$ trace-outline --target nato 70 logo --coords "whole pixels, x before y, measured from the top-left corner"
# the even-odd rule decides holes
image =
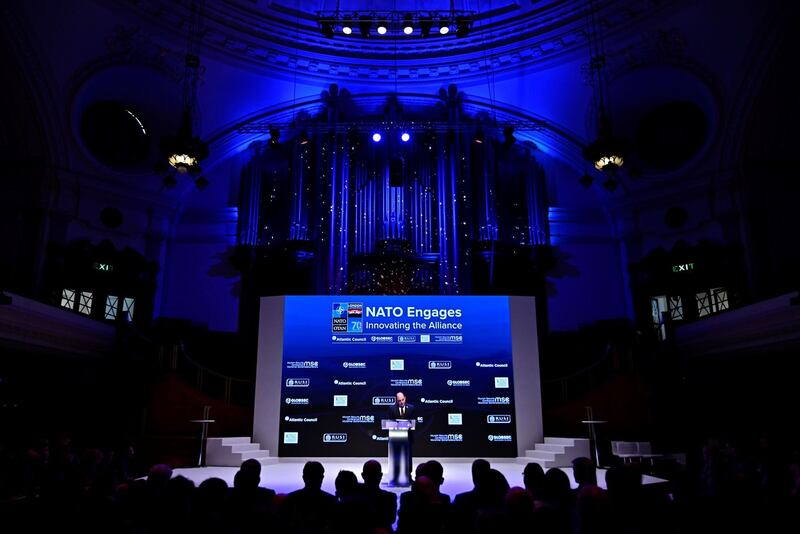
[[[428,361],[428,369],[452,369],[452,361],[438,360]]]

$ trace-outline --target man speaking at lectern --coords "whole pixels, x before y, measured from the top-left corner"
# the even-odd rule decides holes
[[[407,447],[398,447],[392,449],[393,464],[392,485],[399,485],[400,467],[402,462],[405,464],[406,476],[406,480],[410,482],[411,478],[412,464],[412,458],[413,430],[408,430],[408,436]],[[398,419],[415,420],[415,414],[414,405],[407,403],[406,397],[403,392],[397,392],[396,397],[396,403],[389,408],[390,419]],[[403,456],[405,461],[403,462]]]
[[[390,418],[395,419],[414,419],[414,405],[406,403],[408,402],[403,392],[398,392],[396,395],[396,403],[390,407]]]

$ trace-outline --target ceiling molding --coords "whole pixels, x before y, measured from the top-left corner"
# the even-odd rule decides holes
[[[367,39],[341,36],[331,39],[323,37],[317,28],[315,18],[308,12],[289,12],[285,9],[246,10],[241,6],[228,3],[209,3],[205,15],[207,30],[202,37],[203,46],[228,58],[233,58],[260,70],[266,68],[321,80],[356,79],[405,82],[436,81],[457,76],[462,83],[485,76],[487,69],[498,75],[535,67],[542,68],[554,60],[586,46],[584,4],[582,0],[551,1],[538,9],[508,11],[492,19],[478,13],[472,32],[465,38]],[[682,0],[654,2],[647,0],[610,0],[600,5],[600,17],[608,36],[620,33],[645,19],[661,15],[669,7]],[[189,24],[189,7],[185,3],[162,0],[117,0],[120,5],[134,12],[143,19],[173,32],[177,27],[180,38]]]

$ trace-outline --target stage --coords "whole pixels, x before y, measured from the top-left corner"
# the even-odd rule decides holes
[[[303,487],[302,468],[305,462],[311,458],[283,458],[279,462],[263,465],[260,486],[274,489],[278,493],[287,493]],[[452,496],[472,489],[471,470],[471,459],[438,459],[444,466],[444,481],[441,491]],[[321,462],[325,468],[325,476],[322,488],[330,493],[335,493],[334,481],[340,469],[354,472],[360,480],[363,463],[369,458],[313,458]],[[225,480],[229,486],[233,486],[233,478],[238,469],[234,467],[212,467],[201,468],[179,468],[174,470],[173,476],[181,475],[193,481],[196,485],[209,478],[216,477]],[[517,463],[515,459],[501,458],[503,459],[489,459],[492,467],[503,473],[510,485],[524,487],[522,473],[525,464]],[[388,463],[386,459],[381,459],[384,476],[382,487],[400,494],[409,488],[392,488],[386,484],[391,476],[387,476]],[[667,480],[647,475],[643,475],[643,484],[648,485],[663,483]],[[605,488],[605,469],[597,469],[598,486]],[[563,467],[562,470],[569,476],[573,489],[576,485],[571,468]],[[414,465],[429,459],[419,458],[414,460]]]

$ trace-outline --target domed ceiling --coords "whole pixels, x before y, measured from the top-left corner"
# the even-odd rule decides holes
[[[307,2],[302,0],[262,1],[235,0],[227,2],[205,2],[203,46],[232,56],[251,65],[289,71],[318,79],[367,79],[375,81],[435,81],[457,75],[461,81],[484,74],[488,63],[496,74],[523,68],[544,66],[551,60],[585,45],[585,22],[586,0],[546,0],[526,2],[510,2],[506,0],[453,3],[438,1],[397,2],[393,0],[362,1],[351,0]],[[374,32],[366,39],[356,30],[349,36],[337,31],[330,37],[323,36],[319,22],[321,13],[376,15],[382,11],[401,12],[447,11],[470,12],[473,22],[467,35],[432,35],[423,38],[418,30],[410,35],[379,36]],[[631,0],[611,0],[595,2],[599,18],[608,35],[661,12],[676,1],[646,2]],[[191,2],[153,1],[127,4],[140,14],[160,24],[185,29],[189,27]]]

